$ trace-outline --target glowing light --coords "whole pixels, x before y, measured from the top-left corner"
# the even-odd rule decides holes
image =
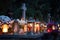
[[[34,24],[30,23],[30,26],[33,27],[33,25]]]
[[[28,26],[27,30],[28,28],[28,31],[32,31],[33,27],[33,23],[31,22],[32,23],[28,23],[27,27]]]
[[[54,25],[53,24],[52,28],[54,31],[56,29]]]
[[[58,28],[60,26],[58,23]]]
[[[24,32],[27,32],[27,25],[24,25]]]
[[[3,24],[5,25],[2,25],[2,32],[6,33],[7,31],[8,33],[8,28],[9,28],[7,24]]]
[[[46,31],[51,32],[49,29]]]
[[[60,26],[59,29],[60,31]]]
[[[48,33],[52,32],[52,30],[53,29],[49,28],[47,30]]]
[[[35,25],[34,32],[36,32],[37,27],[36,23]]]
[[[39,26],[40,28],[39,24],[35,24],[34,31],[35,32],[40,30],[40,29]]]

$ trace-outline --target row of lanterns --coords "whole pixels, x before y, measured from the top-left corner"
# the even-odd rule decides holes
[[[27,24],[26,23],[22,29],[24,30],[24,33],[30,34],[30,33],[34,34],[35,33],[39,33],[40,29],[40,22],[35,22],[32,20],[33,21],[28,21]],[[22,24],[22,26],[23,26],[23,25]]]
[[[31,33],[34,34],[40,34],[42,32],[51,32],[52,30],[56,30],[57,28],[53,25],[51,28],[51,29],[47,27],[47,25],[43,23],[41,23],[38,21],[28,21],[27,23],[23,25],[19,25],[18,22],[14,22],[14,26],[10,27],[8,26],[11,24],[5,24],[1,25],[0,30],[1,28],[0,32],[1,30],[3,31],[1,32],[5,34],[9,32],[9,34],[11,33],[12,34],[18,34],[22,35]],[[58,29],[60,32],[60,25],[58,25]],[[10,32],[8,31],[12,31]],[[10,28],[10,29],[9,30],[9,28]],[[1,34],[1,33],[0,33],[0,34]]]
[[[25,24],[23,28],[22,28],[24,32],[24,33],[29,34],[40,34],[40,33],[45,31],[45,33],[47,29],[47,25],[43,23],[40,23],[40,21],[30,20],[26,23],[28,24]],[[20,34],[23,34],[23,32],[20,32]],[[42,25],[41,26],[41,24],[42,24]],[[22,26],[23,26],[23,25],[22,24]]]
[[[2,33],[6,33],[5,34],[10,32],[8,31],[13,31],[9,33],[16,34],[14,33],[21,34],[31,33],[35,33],[39,34],[40,33],[40,29],[42,32],[43,28],[41,26],[40,28],[40,22],[38,20],[37,22],[33,21],[28,21],[27,23],[23,25],[19,25],[18,22],[14,22],[14,24],[10,25],[11,24],[7,24],[5,23],[0,26],[2,28],[0,28],[2,31]],[[13,25],[14,25],[14,26],[13,27]],[[11,28],[11,26],[12,26],[12,27]],[[41,29],[42,28],[42,31]]]
[[[56,32],[60,32],[60,24],[56,25],[52,24],[54,25],[52,25],[49,27],[47,27],[47,32],[50,33],[54,31]]]

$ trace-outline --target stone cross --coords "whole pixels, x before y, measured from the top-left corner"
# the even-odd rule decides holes
[[[26,15],[26,9],[27,11],[26,4],[24,2],[22,5],[23,13],[22,11],[22,16],[24,19],[25,21]]]

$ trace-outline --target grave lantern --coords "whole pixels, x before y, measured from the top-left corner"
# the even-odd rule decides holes
[[[34,33],[39,33],[40,31],[40,22],[34,22]]]
[[[28,30],[27,28],[28,31],[28,34],[33,34],[34,24],[35,20],[32,18],[30,18],[27,23]]]
[[[27,27],[28,25],[28,32],[33,31],[33,22],[28,22]]]
[[[9,26],[7,24],[3,24],[2,27],[2,31],[3,33],[7,33],[8,31]]]

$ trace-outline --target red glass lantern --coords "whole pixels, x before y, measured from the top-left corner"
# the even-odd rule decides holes
[[[58,28],[60,25],[60,24],[58,24]]]
[[[52,30],[53,29],[49,28],[47,30],[48,33],[52,32]]]
[[[28,25],[28,31],[33,31],[33,23],[31,22],[32,23],[28,23],[27,27]]]

